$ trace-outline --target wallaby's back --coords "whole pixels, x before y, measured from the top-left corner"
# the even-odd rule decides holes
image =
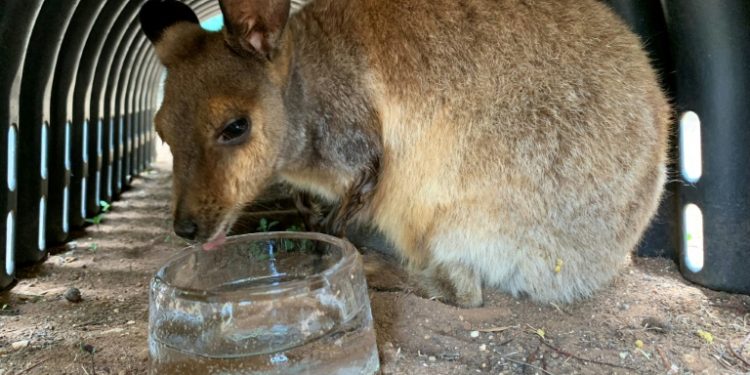
[[[546,301],[570,301],[610,279],[639,239],[657,205],[664,179],[669,109],[639,41],[608,8],[596,1],[353,1],[315,1],[292,22],[298,53],[320,55],[321,40],[331,48],[324,64],[334,71],[356,71],[352,78],[378,113],[384,152],[382,174],[371,211],[376,224],[389,235],[417,269],[440,279],[456,264],[467,264],[487,282]]]

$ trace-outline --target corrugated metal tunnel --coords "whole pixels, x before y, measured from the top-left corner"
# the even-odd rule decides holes
[[[102,204],[115,200],[135,176],[148,169],[155,156],[155,135],[151,121],[158,106],[160,83],[165,73],[138,22],[137,15],[144,0],[7,0],[0,3],[0,142],[8,152],[0,152],[0,174],[7,177],[7,186],[0,190],[2,216],[0,270],[0,290],[10,284],[17,267],[34,263],[44,258],[49,247],[67,241],[72,230],[83,226],[100,212]],[[214,0],[186,0],[207,28],[221,27],[219,4]],[[295,1],[295,8],[303,2]]]
[[[65,241],[73,229],[85,225],[87,219],[97,216],[102,204],[116,199],[134,177],[148,168],[155,151],[152,118],[157,108],[160,81],[164,72],[138,23],[137,15],[143,1],[57,0],[0,1],[0,81],[2,88],[0,111],[3,126],[0,142],[8,148],[0,157],[1,173],[7,177],[7,187],[2,190],[3,229],[0,233],[3,250],[0,260],[0,288],[10,284],[17,267],[43,259],[49,246]],[[188,1],[203,21],[219,14],[218,2],[209,0]]]

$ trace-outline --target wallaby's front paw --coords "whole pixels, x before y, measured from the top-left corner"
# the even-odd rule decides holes
[[[472,269],[462,264],[456,263],[449,264],[434,264],[419,272],[417,276],[421,289],[421,293],[425,298],[436,299],[445,303],[464,308],[473,308],[482,306],[483,302],[481,279]]]

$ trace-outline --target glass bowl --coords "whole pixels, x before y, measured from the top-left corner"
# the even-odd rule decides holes
[[[369,298],[360,255],[351,243],[337,238],[316,233],[282,232],[268,232],[229,237],[224,245],[215,250],[205,251],[198,245],[187,248],[171,259],[156,273],[150,285],[149,345],[152,374],[373,374],[379,369],[379,364]]]

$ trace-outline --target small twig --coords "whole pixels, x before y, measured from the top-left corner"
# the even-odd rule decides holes
[[[734,350],[729,341],[727,341],[727,346],[729,350],[732,355],[743,363],[746,368],[750,368],[750,363],[747,361],[739,354]]]
[[[522,361],[516,360],[506,357],[501,357],[504,359],[510,362],[515,363],[519,365],[526,366],[539,370],[548,375],[554,375],[554,374],[542,368]]]
[[[750,332],[745,338],[741,344],[739,349],[739,353],[741,354],[745,352],[744,351],[746,345],[750,339]]]
[[[629,366],[626,366],[613,363],[606,362],[590,359],[583,358],[563,350],[556,347],[550,344],[544,340],[539,340],[546,346],[562,355],[579,360],[579,361],[592,363],[611,367],[625,369],[633,371],[637,371],[637,369]]]
[[[572,314],[566,311],[561,308],[556,304],[554,303],[550,303],[553,307],[561,313],[562,313],[566,315],[572,316]]]
[[[487,333],[496,333],[505,331],[511,329],[519,328],[520,326],[519,325],[515,325],[515,326],[493,327],[495,328],[478,329],[477,331]]]
[[[719,356],[721,355],[712,354],[713,357],[724,367],[728,370],[735,370],[731,364],[726,361],[723,357],[723,355]]]
[[[659,347],[655,347],[656,350],[662,360],[665,369],[669,371],[671,368],[671,366],[669,362],[664,354]]]
[[[19,372],[15,375],[21,375],[28,372],[46,362],[49,358],[48,358],[41,360]]]

